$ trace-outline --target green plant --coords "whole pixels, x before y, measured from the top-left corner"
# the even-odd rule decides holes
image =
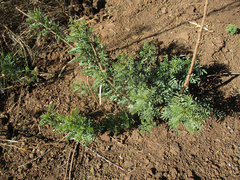
[[[229,24],[227,29],[225,30],[228,32],[232,35],[239,33],[238,32],[238,27],[232,24]]]
[[[135,121],[131,114],[128,113],[124,111],[121,112],[115,115],[113,114],[109,114],[103,121],[100,126],[100,131],[104,131],[113,132],[116,134],[117,134],[122,130],[128,130],[133,124],[134,126]]]
[[[51,32],[52,33],[55,35],[55,39],[60,41],[64,39],[64,34],[59,25],[59,22],[56,23],[56,22],[51,19],[53,18],[48,18],[47,16],[43,16],[43,15],[40,8],[34,8],[34,10],[33,12],[29,11],[27,16],[28,16],[27,22],[32,22],[34,23],[30,25],[30,28],[35,29],[39,29],[39,31],[37,34],[37,36],[41,35],[44,36],[49,33]]]
[[[47,124],[51,124],[49,125],[54,128],[54,131],[59,132],[62,134],[67,133],[67,140],[69,140],[73,138],[77,141],[81,141],[86,144],[96,140],[96,138],[94,134],[96,132],[94,132],[96,128],[94,128],[95,126],[94,122],[89,118],[85,117],[82,117],[79,113],[78,109],[73,109],[70,116],[64,116],[53,112],[54,107],[51,103],[49,110],[46,113],[41,116],[42,120],[41,119],[39,126],[43,126]]]
[[[0,87],[3,88],[4,88],[9,85],[25,85],[30,83],[31,82],[38,82],[39,80],[37,76],[37,68],[30,70],[26,63],[24,59],[18,56],[14,56],[10,53],[9,53],[6,55],[5,56],[3,52],[0,57],[0,71],[1,75],[0,80]]]
[[[163,109],[161,112],[162,107],[168,106],[182,89],[185,80],[191,63],[191,59],[184,56],[177,57],[175,56],[169,60],[168,56],[165,56],[164,60],[160,62],[157,61],[155,46],[145,41],[143,48],[136,57],[130,56],[124,53],[115,57],[117,59],[111,59],[105,47],[99,43],[99,41],[97,37],[93,35],[91,28],[87,29],[84,23],[80,24],[72,21],[74,23],[70,26],[73,32],[68,36],[68,40],[76,42],[74,48],[68,53],[73,54],[81,54],[72,60],[79,62],[79,65],[83,67],[82,73],[92,77],[95,79],[91,89],[95,90],[96,93],[101,84],[103,88],[102,93],[103,98],[108,98],[113,101],[117,101],[120,106],[128,106],[129,111],[132,115],[137,114],[139,115],[141,122],[139,127],[142,132],[146,131],[150,132],[152,126],[155,126],[154,119],[161,117],[161,113],[167,109]],[[190,83],[195,84],[199,82],[201,74],[202,75],[207,73],[197,62],[194,67],[194,72],[191,76]],[[195,123],[201,126],[202,122],[197,120],[201,117],[204,118],[209,115],[208,111],[203,111],[200,113],[192,110],[192,117],[196,116],[198,117],[192,119],[187,123]],[[190,103],[189,105],[192,109],[196,108],[195,105]],[[171,116],[165,116],[166,119],[170,117],[170,121],[174,121]],[[82,88],[87,87],[82,81]],[[188,95],[188,90],[185,90],[184,94]],[[87,91],[82,91],[82,94],[87,93]],[[173,123],[173,125],[177,125],[180,123]],[[176,108],[181,108],[177,105],[176,103]],[[190,95],[188,99],[192,98]]]
[[[161,117],[164,119],[169,119],[168,124],[169,125],[171,129],[176,129],[176,128],[179,124],[183,123],[190,132],[195,132],[201,130],[201,127],[204,119],[209,117],[212,113],[212,109],[208,103],[203,103],[197,100],[197,98],[193,99],[191,95],[180,95],[178,94],[171,99],[170,103],[168,103],[168,105],[163,108],[163,112]]]
[[[108,99],[116,102],[120,106],[128,107],[131,116],[138,115],[141,122],[139,126],[141,133],[145,131],[150,132],[152,127],[156,126],[154,119],[162,117],[168,121],[171,128],[175,129],[181,123],[185,124],[189,131],[194,132],[200,130],[204,119],[208,117],[212,114],[212,110],[208,101],[201,101],[194,99],[186,88],[179,96],[188,73],[192,60],[184,56],[176,57],[178,56],[169,57],[166,55],[162,61],[159,61],[156,55],[156,49],[154,45],[147,42],[144,43],[142,50],[138,51],[136,56],[130,56],[124,53],[117,56],[114,60],[108,52],[106,47],[99,43],[98,37],[92,32],[92,28],[87,28],[84,19],[82,23],[73,21],[73,19],[70,19],[71,34],[66,39],[70,42],[74,42],[74,46],[69,53],[76,56],[72,61],[76,61],[83,68],[82,73],[93,78],[94,82],[92,85],[81,82],[80,84],[77,82],[73,85],[75,88],[74,92],[81,91],[80,95],[96,96],[99,92],[98,90],[101,89],[101,96],[104,100]],[[79,127],[84,126],[84,129],[95,125],[104,130],[117,132],[121,129],[125,129],[134,124],[134,120],[127,113],[123,112],[115,116],[110,115],[102,123],[102,125],[84,122],[79,126],[74,129],[68,127],[73,127],[76,121],[71,121],[66,117],[61,120],[72,123],[64,123],[64,132],[68,132],[72,136],[80,131],[82,136],[84,134]],[[207,72],[196,62],[190,77],[190,84],[196,84],[200,81],[200,77]],[[50,114],[46,117],[42,116],[43,119],[49,119],[44,124],[49,123],[57,130],[62,129],[63,122],[48,118]],[[42,16],[40,15],[35,17],[32,15],[33,19]],[[57,115],[60,120],[61,116]],[[56,116],[53,112],[53,117]],[[93,128],[91,133],[94,133]],[[39,9],[36,13],[40,12]],[[84,124],[87,123],[85,128]]]

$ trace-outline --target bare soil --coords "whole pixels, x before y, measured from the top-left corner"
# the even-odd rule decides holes
[[[207,119],[200,133],[192,134],[187,131],[184,126],[179,126],[179,135],[174,131],[169,130],[166,122],[162,122],[149,134],[140,134],[139,130],[135,128],[117,135],[104,133],[98,137],[98,141],[87,145],[91,150],[80,144],[76,145],[75,141],[66,142],[59,134],[53,132],[49,125],[39,129],[40,116],[46,111],[52,102],[55,106],[55,110],[60,114],[69,114],[73,108],[78,108],[83,115],[93,114],[94,119],[102,116],[94,113],[96,105],[91,97],[81,97],[73,93],[73,88],[69,85],[75,81],[87,80],[81,73],[81,68],[76,64],[67,64],[73,57],[68,55],[69,47],[63,43],[58,43],[53,40],[45,41],[43,46],[39,47],[36,62],[40,72],[46,75],[38,85],[34,84],[6,91],[5,94],[0,94],[1,98],[0,110],[1,114],[0,155],[0,179],[81,179],[189,179],[240,179],[240,133],[239,106],[240,80],[239,76],[240,64],[240,34],[231,35],[225,31],[229,24],[234,24],[240,28],[240,2],[236,0],[216,0],[209,2],[208,13],[204,27],[203,36],[198,53],[199,62],[207,69],[209,75],[204,77],[198,89],[193,89],[198,97],[212,97],[215,106],[225,112],[226,116],[222,119]],[[77,18],[84,17],[89,25],[93,26],[94,31],[100,38],[102,44],[108,46],[112,56],[124,52],[132,54],[141,47],[145,40],[155,44],[158,48],[159,58],[163,58],[164,55],[185,55],[192,57],[198,33],[198,27],[194,24],[201,24],[205,0],[115,0],[101,1],[93,0],[93,6],[76,2],[65,2],[65,11],[59,14],[67,19],[69,14]],[[30,4],[43,7],[55,1],[32,1],[27,5],[23,6],[19,1],[6,1],[1,1],[1,13],[13,19],[1,18],[1,23],[6,25],[17,33],[25,22],[26,17],[16,10],[15,6],[21,7],[26,13]],[[107,111],[113,113],[116,109],[114,102],[105,102]],[[122,168],[118,168],[98,156],[95,152]],[[5,47],[5,42],[2,37],[1,44]],[[60,74],[61,70],[66,65],[64,71]],[[1,27],[1,35],[5,29]],[[74,9],[70,7],[79,7]]]

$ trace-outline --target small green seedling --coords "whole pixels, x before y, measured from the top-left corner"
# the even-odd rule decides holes
[[[238,27],[232,24],[229,24],[228,29],[225,30],[230,33],[232,35],[239,33],[238,32]]]

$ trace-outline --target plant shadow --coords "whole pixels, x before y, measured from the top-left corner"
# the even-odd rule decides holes
[[[201,81],[198,86],[190,86],[190,90],[191,94],[192,94],[199,99],[209,98],[212,100],[213,104],[213,108],[221,111],[225,113],[225,115],[233,115],[233,113],[240,112],[240,96],[238,92],[232,88],[230,89],[234,90],[229,93],[222,90],[222,87],[226,86],[228,84],[233,80],[239,76],[239,74],[231,74],[230,70],[227,66],[227,65],[214,62],[213,64],[202,67],[207,71],[208,74],[201,77]],[[224,81],[223,81],[221,77],[225,77],[228,79]]]

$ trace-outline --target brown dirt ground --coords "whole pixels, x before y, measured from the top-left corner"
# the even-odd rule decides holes
[[[55,133],[47,126],[39,129],[38,124],[42,113],[53,103],[57,112],[61,114],[69,114],[72,109],[78,107],[83,114],[88,114],[94,111],[95,103],[88,97],[81,98],[73,92],[73,88],[69,85],[76,80],[86,80],[85,76],[81,75],[81,68],[76,64],[69,64],[58,79],[61,69],[73,58],[67,54],[69,47],[63,43],[48,42],[38,51],[37,62],[40,72],[49,73],[49,76],[44,76],[45,80],[39,84],[7,91],[5,95],[1,94],[1,101],[0,168],[0,179],[65,179],[69,179],[69,171],[72,179],[198,179],[240,179],[240,142],[239,138],[240,132],[239,107],[240,79],[238,75],[240,68],[240,33],[233,36],[225,31],[230,23],[240,27],[240,2],[236,0],[217,0],[209,2],[208,15],[205,22],[205,26],[208,30],[203,30],[203,36],[198,53],[198,58],[210,74],[204,78],[200,89],[195,93],[202,97],[207,96],[213,98],[215,105],[224,111],[228,115],[223,119],[207,119],[204,124],[202,132],[195,134],[190,134],[183,126],[179,126],[179,135],[169,130],[166,122],[153,129],[150,135],[140,134],[137,128],[119,135],[105,134],[98,137],[98,141],[87,145],[92,150],[125,170],[124,171],[110,164],[80,144],[76,145],[74,141],[65,142],[60,135]],[[87,18],[87,23],[93,26],[95,33],[100,36],[101,42],[108,47],[113,56],[122,52],[133,53],[140,48],[145,40],[155,43],[158,48],[160,59],[166,54],[172,54],[192,56],[196,41],[198,28],[189,22],[201,23],[205,0],[107,0],[97,4],[106,6],[92,14],[92,10],[87,9],[84,17]],[[22,22],[26,21],[24,16],[14,9],[18,1],[1,1],[2,11],[8,2],[12,7],[8,12],[13,14],[11,18],[21,18]],[[13,20],[6,19],[4,22],[11,28],[16,29],[19,25]],[[112,112],[116,109],[115,104],[106,102],[107,111]],[[46,1],[30,1],[36,5],[54,2]],[[70,154],[75,148],[75,152],[72,162]],[[77,14],[77,9],[74,15],[79,18],[84,13]],[[24,11],[30,10],[24,6]],[[96,8],[97,1],[93,1]]]

